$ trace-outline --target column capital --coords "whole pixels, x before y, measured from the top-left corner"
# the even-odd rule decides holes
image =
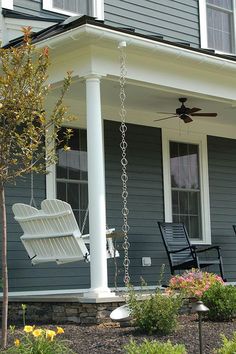
[[[94,79],[98,79],[100,80],[102,78],[107,76],[108,75],[101,73],[91,72],[89,73],[85,73],[82,75],[80,75],[80,79],[85,80]]]

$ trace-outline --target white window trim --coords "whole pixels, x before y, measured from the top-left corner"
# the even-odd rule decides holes
[[[104,0],[93,0],[92,3],[92,16],[99,20],[104,20]]]
[[[201,48],[206,48],[208,47],[207,30],[207,17],[206,4],[206,0],[199,0],[199,12],[200,30],[200,42]]]
[[[208,46],[207,27],[207,7],[206,0],[199,0],[199,12],[200,32],[200,44],[201,48],[210,49],[215,49],[213,48],[209,48]],[[228,52],[225,54],[231,54],[231,55],[235,54],[236,42],[236,0],[232,0],[233,8],[233,31],[234,31],[233,35],[234,39],[234,43],[232,43],[232,53],[228,53]],[[224,54],[226,53],[218,50],[214,50],[217,52],[215,53]]]
[[[104,20],[104,0],[92,0],[92,16],[99,20]],[[53,1],[51,0],[43,0],[42,5],[44,10],[48,10],[49,11],[58,13],[70,16],[76,16],[81,15],[78,13],[71,12],[69,11],[65,11],[54,7],[53,5]],[[6,1],[8,1],[8,0],[4,0]]]
[[[42,2],[42,6],[44,10],[47,10],[53,12],[62,14],[70,16],[77,16],[80,14],[78,13],[67,11],[60,9],[57,8],[53,6],[53,1],[51,0],[43,0]]]
[[[1,1],[2,5],[2,8],[6,8],[12,10],[13,10],[13,0],[3,0]]]
[[[164,195],[165,222],[172,222],[172,204],[171,187],[170,164],[170,159],[169,142],[172,141],[187,143],[198,144],[199,148],[199,155],[200,183],[201,207],[202,229],[202,240],[190,240],[194,244],[211,244],[211,231],[210,212],[209,189],[208,163],[207,142],[207,136],[200,134],[193,134],[189,133],[185,135],[184,133],[177,131],[165,129],[162,129],[162,140],[163,162],[163,173]]]

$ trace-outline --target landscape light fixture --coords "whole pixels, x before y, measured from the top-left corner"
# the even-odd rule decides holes
[[[204,305],[202,301],[198,301],[192,304],[192,312],[198,314],[198,320],[199,338],[199,353],[202,354],[203,354],[203,349],[202,332],[202,316],[203,312],[205,312],[209,311],[209,308]]]

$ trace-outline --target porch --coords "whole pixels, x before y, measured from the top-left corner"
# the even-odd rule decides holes
[[[122,241],[116,240],[121,256],[118,262],[118,269],[111,259],[108,264],[105,255],[105,232],[106,224],[119,230],[122,226],[122,217],[120,149],[119,114],[120,109],[119,94],[120,88],[119,84],[120,70],[118,45],[122,41],[126,41],[127,69],[127,81],[125,106],[127,110],[128,175],[130,242],[129,257],[131,262],[129,269],[132,284],[139,286],[141,275],[150,286],[155,286],[158,282],[161,265],[166,264],[166,280],[169,276],[167,259],[156,222],[160,220],[172,221],[172,201],[170,173],[170,142],[181,144],[198,146],[199,178],[199,220],[201,232],[200,238],[193,236],[193,242],[204,245],[209,244],[221,245],[226,277],[230,281],[235,281],[236,251],[236,239],[232,227],[236,220],[236,165],[235,161],[236,147],[236,131],[235,116],[236,100],[235,91],[236,83],[234,58],[226,57],[190,48],[184,45],[170,43],[111,28],[89,20],[55,36],[40,39],[37,45],[50,47],[52,65],[50,75],[53,90],[50,98],[51,102],[59,90],[64,73],[69,70],[73,70],[73,82],[66,102],[78,119],[65,125],[81,130],[86,130],[88,150],[88,169],[89,219],[91,262],[90,266],[86,264],[60,266],[46,265],[31,268],[23,249],[19,244],[20,229],[12,225],[12,233],[10,255],[10,287],[23,302],[20,292],[27,291],[27,300],[35,292],[42,297],[41,291],[65,291],[63,297],[83,289],[88,290],[82,300],[97,303],[109,299],[109,303],[117,300],[113,293],[114,283],[123,286],[123,262]],[[194,117],[192,122],[186,124],[178,117],[157,121],[165,116],[161,112],[175,113],[180,104],[180,97],[187,97],[186,107],[200,107],[203,112],[217,112],[217,117]],[[55,166],[46,177],[46,198],[53,198],[57,197],[57,184]],[[35,188],[39,200],[45,197],[44,180]],[[23,186],[17,201],[26,202],[28,197],[23,191]],[[149,266],[144,265],[143,258],[148,258]],[[12,201],[16,198],[8,191]],[[79,295],[78,302],[82,301]]]

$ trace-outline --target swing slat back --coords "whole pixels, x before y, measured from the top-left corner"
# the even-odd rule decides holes
[[[21,240],[24,245],[33,264],[56,261],[58,264],[63,263],[84,260],[89,253],[87,248],[83,240],[77,223],[70,205],[68,203],[58,200],[44,200],[41,204],[41,210],[25,204],[19,203],[14,204],[12,209],[16,220],[18,221],[24,233],[21,237]]]

